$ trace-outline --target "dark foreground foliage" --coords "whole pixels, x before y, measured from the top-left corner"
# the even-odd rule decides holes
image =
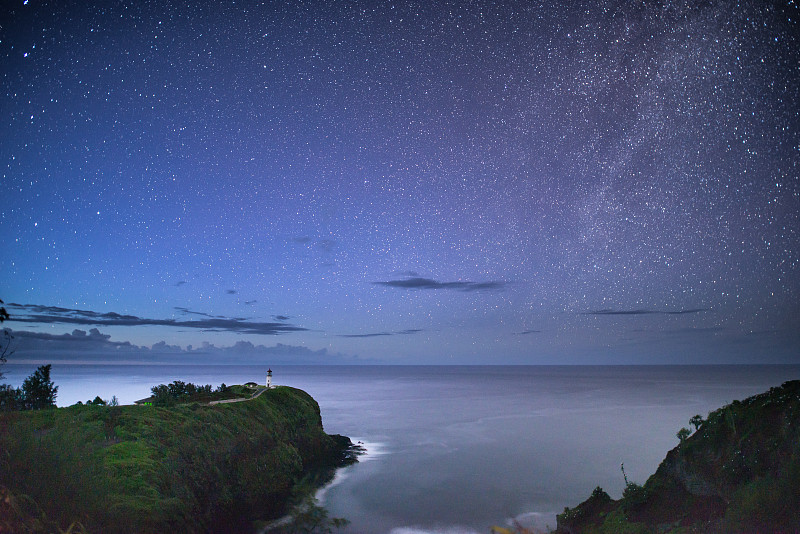
[[[29,410],[37,410],[49,408],[55,408],[58,388],[50,379],[51,364],[40,366],[28,377],[23,382],[21,388],[13,388],[6,384],[0,384],[0,411]]]
[[[254,520],[272,519],[286,512],[295,485],[315,472],[332,473],[334,468],[355,460],[349,438],[324,434],[318,404],[303,391],[282,386],[264,393],[252,401],[213,405],[193,403],[168,407],[79,405],[51,410],[7,413],[0,416],[0,479],[8,506],[0,508],[0,514],[26,510],[34,515],[0,517],[0,531],[49,532],[65,531],[98,532],[251,532]],[[16,529],[6,524],[17,520]]]
[[[583,534],[653,533],[676,534],[703,533],[800,533],[800,381],[792,381],[740,402],[736,401],[709,414],[705,421],[698,415],[689,420],[696,430],[691,436],[681,431],[681,443],[668,454],[655,473],[643,486],[628,482],[623,498],[616,502],[598,487],[588,500],[558,516],[558,533]]]

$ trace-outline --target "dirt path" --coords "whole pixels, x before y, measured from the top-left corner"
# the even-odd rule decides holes
[[[238,398],[215,401],[209,402],[209,405],[212,405],[224,403],[231,403],[247,401],[255,399],[268,389],[264,388],[247,398]]]

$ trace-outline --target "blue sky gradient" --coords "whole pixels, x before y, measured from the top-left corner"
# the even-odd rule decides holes
[[[263,345],[263,354],[326,354],[331,363],[362,361],[394,363],[800,363],[800,119],[800,8],[793,3],[746,1],[734,5],[615,2],[474,2],[119,2],[99,5],[14,1],[0,16],[0,154],[3,194],[0,198],[0,294],[10,314],[19,358],[85,353],[114,360],[107,343],[127,344],[151,355],[153,345],[179,347],[163,357],[217,358],[199,346]],[[84,349],[67,350],[75,329]]]

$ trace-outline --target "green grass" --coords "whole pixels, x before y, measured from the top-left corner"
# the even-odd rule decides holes
[[[628,487],[622,499],[594,507],[592,498],[558,516],[564,532],[635,532],[642,531],[678,534],[690,532],[727,533],[769,532],[774,533],[800,532],[800,381],[790,381],[761,394],[730,404],[710,413],[704,421],[700,418],[695,432],[669,453],[656,472],[643,486]]]
[[[318,404],[303,391],[285,387],[269,390],[251,401],[210,406],[196,402],[168,407],[140,406],[78,406],[34,412],[13,413],[0,416],[0,450],[6,452],[0,460],[0,481],[15,495],[27,495],[42,507],[48,518],[65,528],[76,519],[82,522],[89,532],[113,532],[203,531],[214,530],[216,525],[241,523],[245,532],[253,519],[270,519],[285,511],[293,486],[312,470],[333,466],[342,456],[338,442],[323,432]],[[248,397],[253,390],[242,388]]]

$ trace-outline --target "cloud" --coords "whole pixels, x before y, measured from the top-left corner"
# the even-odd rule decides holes
[[[255,345],[248,341],[240,341],[231,346],[219,347],[205,342],[199,347],[171,345],[162,340],[150,347],[133,345],[129,342],[111,341],[110,335],[103,334],[95,327],[88,332],[76,329],[71,333],[57,335],[48,333],[14,330],[15,361],[33,360],[54,361],[133,362],[139,363],[150,362],[172,363],[177,362],[239,363],[296,364],[318,364],[369,363],[353,356],[330,352],[326,349],[314,350],[307,347],[277,343],[273,346]]]
[[[88,334],[85,330],[75,329],[72,333],[58,334],[52,334],[39,332],[21,331],[14,331],[15,338],[20,338],[35,339],[47,341],[85,342],[96,342],[105,343],[110,339],[111,335],[101,334],[97,328],[91,328]]]
[[[233,295],[237,293],[237,291],[233,289],[227,289],[226,292],[226,294],[231,295]]]
[[[202,312],[193,311],[188,309],[189,308],[175,306],[177,307],[172,308],[183,313],[184,314],[195,315],[207,317],[218,318],[222,318],[219,316],[215,316]]]
[[[281,315],[275,315],[272,317],[276,320],[281,321],[286,321],[290,319],[290,317],[289,316]]]
[[[302,327],[285,323],[251,321],[244,318],[231,318],[220,316],[213,316],[199,312],[194,312],[185,308],[174,308],[187,314],[199,315],[206,318],[197,320],[154,319],[118,314],[113,312],[101,313],[90,311],[29,304],[24,305],[10,304],[9,306],[21,312],[14,315],[10,321],[29,323],[66,324],[108,326],[159,326],[219,332],[224,331],[250,334],[275,335],[308,330]]]
[[[202,312],[195,311],[182,307],[174,307],[173,309],[180,311],[185,314],[192,315],[196,315],[216,319],[229,319],[233,320],[244,321],[248,319],[243,317],[233,318],[229,318],[225,316],[217,315],[213,315]]]
[[[341,334],[337,337],[352,338],[365,338],[386,336],[399,335],[411,335],[416,334],[423,331],[422,329],[407,329],[402,331],[390,332],[383,332],[360,334]]]
[[[256,301],[258,300],[251,300],[243,302],[245,303],[243,304],[247,305],[252,305],[258,302]]]
[[[365,338],[385,336],[390,336],[394,334],[387,332],[382,332],[378,333],[358,334],[342,334],[337,337],[350,338]]]
[[[332,268],[336,266],[335,260],[337,249],[339,245],[338,241],[329,237],[296,236],[289,239],[293,243],[302,246],[305,250],[304,254],[309,254],[317,263],[319,267],[326,268]]]
[[[583,312],[584,315],[677,315],[694,314],[711,310],[708,308],[694,308],[696,309],[691,309],[668,311],[642,309],[624,310],[603,309],[597,310],[592,310],[587,312]]]
[[[431,279],[419,277],[413,277],[405,279],[373,282],[374,285],[407,289],[419,289],[432,290],[445,289],[466,292],[470,292],[486,290],[502,290],[505,286],[507,282],[497,281],[475,282],[442,282]]]
[[[513,335],[527,335],[535,333],[540,333],[543,331],[539,330],[527,330],[520,332],[515,332],[511,334]]]
[[[329,238],[324,238],[317,240],[313,245],[320,250],[325,253],[331,253],[338,243],[334,240]]]
[[[418,333],[424,331],[421,329],[408,329],[400,331],[394,333],[396,334],[401,335],[409,335]]]
[[[174,285],[177,287],[179,287],[186,284],[188,282],[184,280],[183,280],[178,282]]]
[[[66,352],[73,351],[123,351],[138,348],[128,342],[118,342],[110,341],[110,335],[103,334],[96,328],[92,328],[88,332],[78,329],[73,330],[72,333],[56,334],[26,331],[13,331],[15,347],[15,352],[18,356],[30,351],[37,351],[50,350]]]

